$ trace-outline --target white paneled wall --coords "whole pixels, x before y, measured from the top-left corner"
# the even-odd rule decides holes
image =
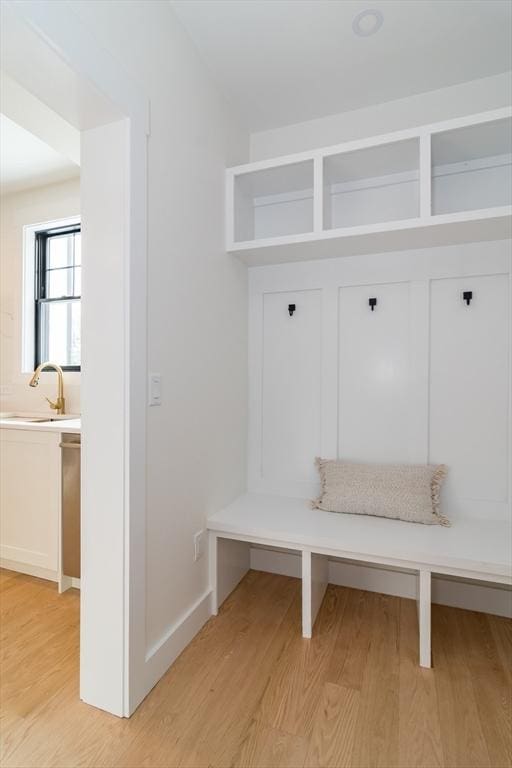
[[[488,508],[489,503],[499,505],[507,503],[510,465],[508,412],[510,387],[509,370],[510,339],[509,300],[509,276],[504,274],[433,280],[431,284],[430,337],[430,406],[429,456],[431,461],[448,463],[450,470],[446,484],[446,493],[452,505]],[[472,291],[473,297],[469,306],[459,299],[461,290]]]
[[[280,479],[293,480],[298,476],[307,481],[315,481],[315,468],[311,459],[311,450],[315,456],[320,452],[321,384],[321,330],[322,292],[318,290],[307,290],[293,293],[268,293],[263,296],[263,318],[262,409],[263,415],[261,442],[262,475],[278,483]],[[301,308],[290,317],[288,308],[291,304]]]
[[[405,462],[412,460],[409,433],[411,365],[410,284],[404,282],[372,285],[342,287],[339,292],[339,360],[338,455],[351,460]],[[368,303],[370,298],[377,298],[377,304],[372,312]]]
[[[443,501],[448,514],[502,517],[510,515],[510,286],[511,256],[510,241],[496,241],[402,253],[380,254],[250,269],[250,390],[249,489],[311,498],[319,491],[314,461],[315,455],[373,462],[445,462],[450,468]],[[462,291],[472,290],[474,298],[468,307],[463,300]],[[368,298],[378,299],[374,312],[369,307]],[[297,305],[293,317],[288,314],[289,303]]]

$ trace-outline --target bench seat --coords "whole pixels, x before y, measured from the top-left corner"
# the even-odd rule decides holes
[[[312,508],[308,500],[255,493],[248,493],[239,497],[231,505],[209,517],[211,574],[214,599],[213,612],[217,611],[218,538],[297,550],[302,553],[303,603],[303,634],[309,637],[327,585],[327,565],[329,556],[417,571],[418,579],[418,604],[420,623],[420,664],[430,667],[430,573],[438,573],[504,584],[512,584],[512,527],[507,521],[474,519],[455,519],[450,527],[425,525],[367,516],[336,514]]]
[[[368,516],[337,514],[311,508],[308,500],[255,493],[239,496],[231,505],[208,518],[208,528],[221,534],[240,535],[262,543],[299,549],[304,546],[318,552],[326,552],[340,557],[394,565],[406,568],[424,565],[436,572],[504,583],[512,583],[512,527],[504,521],[488,520],[456,520],[451,527],[425,525]]]

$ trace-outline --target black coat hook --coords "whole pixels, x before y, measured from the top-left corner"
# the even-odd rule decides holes
[[[473,292],[471,291],[464,291],[462,295],[463,300],[465,301],[468,306],[469,306],[473,297]]]
[[[296,310],[296,305],[294,304],[289,304],[288,307],[288,311],[290,316],[294,316],[293,315]]]
[[[368,301],[368,303],[370,307],[372,312],[373,312],[377,304],[377,298],[369,298]]]

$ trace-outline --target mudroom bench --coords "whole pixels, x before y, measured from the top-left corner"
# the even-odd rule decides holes
[[[328,562],[331,557],[416,571],[419,629],[419,662],[422,667],[431,667],[431,574],[435,573],[507,585],[512,585],[512,529],[507,521],[482,519],[456,519],[451,527],[431,526],[366,516],[336,514],[312,508],[308,500],[255,493],[246,493],[208,519],[212,612],[216,615],[219,606],[249,569],[249,548],[251,544],[300,551],[302,559],[302,634],[309,639],[328,584]]]

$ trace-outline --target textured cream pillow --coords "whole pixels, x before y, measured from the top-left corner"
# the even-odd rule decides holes
[[[446,473],[446,465],[376,465],[351,463],[317,458],[316,462],[321,476],[321,497],[313,503],[312,507],[333,512],[368,515],[399,519],[404,521],[431,524],[451,525],[448,519],[439,513],[439,490]]]

